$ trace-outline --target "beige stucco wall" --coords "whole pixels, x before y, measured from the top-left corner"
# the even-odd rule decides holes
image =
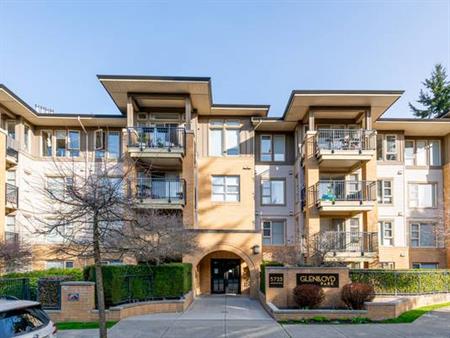
[[[5,230],[5,207],[6,201],[5,195],[6,171],[6,132],[2,129],[0,129],[0,205],[2,206],[0,209],[0,235],[1,233],[0,239],[1,241],[5,240],[3,235]]]

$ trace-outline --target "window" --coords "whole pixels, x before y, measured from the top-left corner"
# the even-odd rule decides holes
[[[432,208],[436,207],[436,184],[432,183],[409,183],[409,208]]]
[[[405,140],[405,164],[411,166],[415,165],[420,166],[441,166],[441,161],[440,140]]]
[[[72,157],[78,157],[80,154],[80,131],[70,130],[68,134],[69,134],[68,141],[68,155]]]
[[[240,199],[240,181],[239,176],[212,176],[212,201],[219,202],[238,202]]]
[[[25,124],[24,127],[24,150],[25,148],[28,152],[30,149],[30,143],[31,135],[31,131],[29,126]]]
[[[6,174],[6,183],[13,184],[11,185],[16,185],[16,170],[8,170]]]
[[[283,245],[285,242],[285,221],[281,220],[264,220],[263,223],[263,244],[268,245]]]
[[[220,120],[210,120],[209,139],[209,156],[221,156],[225,155],[230,156],[235,156],[239,155],[240,151],[240,120],[228,120],[224,122]]]
[[[8,232],[12,232],[12,233],[16,232],[16,226],[15,216],[6,216],[6,220],[5,231]]]
[[[120,156],[120,132],[116,131],[112,131],[108,133],[107,147],[108,145],[108,157],[112,159],[118,159]]]
[[[98,158],[103,158],[105,153],[105,134],[103,130],[101,129],[94,131],[94,139],[95,157]]]
[[[42,131],[42,156],[47,157],[51,157],[52,155],[52,132],[50,131]]]
[[[266,162],[274,161],[277,162],[285,162],[286,144],[285,135],[280,135],[274,134],[276,135],[260,135],[260,160]]]
[[[385,159],[383,157],[383,135],[381,134],[377,134],[377,160],[383,161],[381,160]]]
[[[416,262],[412,263],[412,268],[415,269],[438,269],[439,265],[438,263],[419,263]]]
[[[381,264],[381,268],[383,269],[394,270],[395,268],[395,262],[380,262]]]
[[[261,204],[264,205],[285,205],[285,179],[271,179],[269,180],[261,180],[261,188],[262,192],[261,193],[262,197]]]
[[[392,221],[380,221],[378,222],[380,231],[381,245],[384,246],[393,246],[394,244],[394,238],[393,225]]]
[[[349,222],[350,232],[350,242],[353,243],[359,243],[360,241],[360,233],[359,218],[350,218]]]
[[[74,262],[72,261],[66,261],[64,264],[66,269],[70,269],[74,267]]]
[[[46,269],[56,268],[60,268],[60,269],[64,268],[64,262],[62,261],[46,261]]]
[[[13,139],[17,138],[15,137],[16,133],[15,134],[16,121],[14,120],[8,120],[7,123],[7,128],[8,136]]]
[[[377,186],[378,190],[377,199],[379,204],[392,204],[393,202],[392,185],[392,181],[388,180],[378,180],[377,182]]]
[[[66,131],[62,130],[57,130],[56,133],[56,156],[59,157],[65,157],[66,155]]]
[[[8,310],[3,310],[0,320],[0,335],[3,337],[44,337],[42,331],[47,332],[47,328],[42,329],[48,325],[49,321],[48,315],[42,310],[33,306],[27,307]],[[46,334],[46,337],[51,336]]]
[[[397,159],[397,139],[395,135],[386,135],[386,160],[389,161],[396,161]]]
[[[422,223],[416,222],[418,223],[410,223],[410,245],[413,247],[436,247],[437,243],[436,239],[435,226],[434,224],[426,223]]]

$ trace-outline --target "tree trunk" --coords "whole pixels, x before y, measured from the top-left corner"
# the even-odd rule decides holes
[[[106,320],[105,307],[104,294],[103,279],[101,265],[101,258],[99,238],[99,232],[97,219],[94,215],[93,230],[93,239],[94,255],[95,269],[96,281],[97,301],[99,320],[99,338],[107,338]]]

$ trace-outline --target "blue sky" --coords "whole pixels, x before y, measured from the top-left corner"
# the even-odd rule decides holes
[[[169,2],[131,1],[22,1],[0,0],[0,81],[32,105],[36,103],[54,108],[58,112],[93,113],[116,113],[117,109],[96,78],[97,74],[208,76],[212,77],[213,99],[215,103],[250,103],[271,105],[270,116],[281,116],[292,89],[405,89],[405,95],[388,113],[388,117],[406,117],[411,115],[407,103],[416,99],[423,80],[429,75],[435,63],[441,62],[450,71],[450,0],[426,1],[229,1],[202,2],[174,1]]]

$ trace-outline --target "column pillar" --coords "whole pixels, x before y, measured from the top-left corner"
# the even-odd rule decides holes
[[[134,127],[134,111],[133,100],[131,96],[129,95],[128,94],[127,101],[127,127]]]
[[[191,100],[190,97],[186,97],[185,100],[185,120],[186,130],[190,130],[191,128],[192,110]]]

